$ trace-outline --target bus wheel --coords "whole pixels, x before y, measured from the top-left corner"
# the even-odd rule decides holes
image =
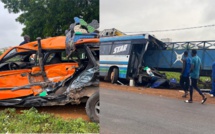
[[[110,76],[111,82],[112,84],[116,83],[118,79],[119,74],[119,70],[116,68],[114,68],[111,73],[111,78]]]

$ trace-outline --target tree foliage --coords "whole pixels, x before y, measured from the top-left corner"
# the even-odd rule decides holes
[[[28,34],[31,38],[31,40],[35,40],[37,36],[38,37],[46,37],[53,36],[64,35],[64,31],[69,28],[69,25],[74,22],[73,18],[76,16],[79,17],[83,17],[87,22],[91,22],[94,18],[95,19],[99,21],[99,0],[1,0],[5,5],[4,7],[8,9],[9,13],[21,13],[19,17],[15,20],[25,25],[22,35]]]

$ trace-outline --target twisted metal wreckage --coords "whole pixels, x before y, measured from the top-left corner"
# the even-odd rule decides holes
[[[99,57],[99,48],[98,44],[99,40],[96,33],[93,33],[99,24],[93,21],[95,28],[88,24],[82,19],[75,17],[75,23],[71,25],[70,29],[67,32],[67,36],[51,37],[52,38],[43,39],[37,38],[37,40],[23,45],[14,47],[6,51],[0,58],[0,105],[3,106],[32,107],[61,105],[86,103],[86,111],[89,117],[92,121],[99,122],[99,87],[98,89],[99,81],[99,67],[98,63]],[[72,47],[75,46],[75,49]]]
[[[139,84],[144,84],[148,86],[154,87],[158,87],[163,86],[166,88],[175,88],[180,86],[178,82],[174,79],[167,80],[165,73],[161,73],[157,70],[164,71],[173,71],[180,72],[182,68],[182,64],[183,52],[186,51],[190,52],[192,49],[196,49],[199,56],[202,60],[202,66],[201,75],[206,76],[211,76],[212,70],[212,64],[215,60],[214,55],[215,41],[197,41],[175,42],[163,42],[148,34],[144,34],[128,35],[115,29],[108,29],[101,32],[100,45],[100,76],[102,76],[113,83],[119,82],[119,78],[122,79],[132,80]],[[206,81],[206,82],[201,82],[204,86],[212,83]]]
[[[62,105],[69,104],[75,104],[86,103],[86,112],[92,121],[99,122],[99,115],[100,111],[99,102],[99,74],[112,82],[112,83],[117,82],[118,78],[133,79],[137,82],[142,83],[150,83],[157,87],[156,82],[159,84],[167,82],[166,76],[155,69],[156,68],[160,70],[177,70],[181,68],[180,60],[182,56],[177,53],[181,53],[185,50],[190,50],[194,46],[200,46],[204,54],[200,55],[207,61],[203,63],[203,69],[210,73],[210,69],[208,59],[215,61],[213,58],[205,58],[205,56],[213,54],[214,48],[205,50],[208,47],[215,46],[214,43],[207,45],[205,41],[202,48],[200,44],[187,43],[185,47],[177,49],[178,43],[169,44],[161,42],[152,36],[146,34],[140,35],[126,35],[122,32],[116,29],[103,30],[99,35],[97,30],[98,26],[98,22],[94,20],[92,23],[88,24],[82,19],[75,17],[75,23],[70,25],[70,29],[66,31],[66,36],[53,37],[45,39],[38,38],[37,41],[32,42],[19,46],[8,49],[4,54],[0,56],[0,106],[30,107]],[[117,67],[117,62],[112,60],[118,60],[120,54],[125,56],[126,62],[119,60],[120,66]],[[128,46],[131,45],[138,46],[137,48]],[[114,55],[116,58],[110,58],[110,55]],[[160,79],[151,79],[155,76]],[[100,62],[99,59],[99,52],[100,54]]]

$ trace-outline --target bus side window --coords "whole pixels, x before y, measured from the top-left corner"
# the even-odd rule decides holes
[[[109,55],[111,50],[112,44],[109,43],[109,44],[104,43],[106,44],[101,44],[100,49],[100,54],[103,55]]]

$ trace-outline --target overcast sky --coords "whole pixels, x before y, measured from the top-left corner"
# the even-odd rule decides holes
[[[22,38],[21,36],[23,25],[22,25],[18,22],[15,21],[15,19],[20,15],[16,14],[12,14],[14,13],[9,14],[7,9],[4,9],[4,5],[1,1],[0,3],[0,19],[1,17],[0,26],[0,48],[11,46],[15,46],[20,44],[23,40],[23,36]]]
[[[162,30],[180,28],[193,27],[198,26],[215,24],[215,7],[214,9],[215,1],[213,0],[205,0],[207,1],[199,0],[100,0],[100,30],[110,28],[114,28],[118,29],[123,32],[151,31],[156,30]],[[167,32],[163,32],[149,33],[155,35],[158,39],[166,38],[170,38],[174,41],[181,41],[204,40],[215,40],[215,27],[207,27],[209,28],[204,28],[189,30],[175,31]]]
[[[100,0],[100,30],[108,28],[116,28],[124,32],[150,31],[157,30],[163,30],[170,29],[191,27],[198,26],[215,24],[215,7],[214,9],[215,1],[213,0],[209,0],[205,1],[199,0]],[[0,19],[1,17],[0,26],[0,48],[10,46],[14,46],[19,44],[24,40],[21,36],[23,25],[22,25],[14,20],[19,16],[16,14],[9,14],[7,10],[3,8],[4,4],[0,2]],[[204,28],[189,30],[167,32],[163,32],[149,33],[155,35],[158,39],[166,38],[170,38],[174,41],[181,41],[204,40],[215,40],[215,27],[207,27],[209,28]]]

